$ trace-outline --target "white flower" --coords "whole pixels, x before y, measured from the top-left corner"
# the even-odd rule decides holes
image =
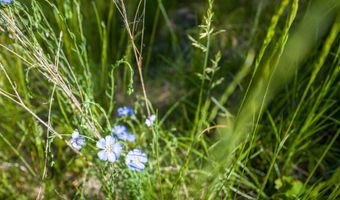
[[[149,127],[151,127],[156,119],[156,115],[151,115],[150,117],[145,120],[145,124]]]

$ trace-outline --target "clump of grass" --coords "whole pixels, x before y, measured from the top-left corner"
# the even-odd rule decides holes
[[[339,143],[339,81],[340,30],[339,3],[335,0],[300,2],[296,0],[284,0],[279,3],[263,0],[258,4],[247,2],[220,2],[211,0],[184,4],[184,9],[179,8],[179,1],[89,1],[43,1],[31,0],[0,4],[0,107],[0,159],[0,199],[49,199],[53,198],[100,199],[312,199],[339,199]],[[173,19],[175,15],[183,16],[183,23],[194,18],[195,25],[185,29]]]

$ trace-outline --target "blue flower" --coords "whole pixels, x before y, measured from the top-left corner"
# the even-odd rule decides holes
[[[132,108],[127,106],[123,106],[125,107],[121,107],[117,109],[117,113],[119,117],[123,116],[127,116],[128,115],[133,116],[134,114],[134,112]]]
[[[0,3],[9,3],[13,2],[13,0],[0,0]]]
[[[112,128],[112,132],[117,135],[119,135],[127,132],[128,130],[126,126],[121,125],[117,125]]]
[[[151,115],[150,117],[145,120],[145,124],[149,127],[153,125],[153,124],[156,119],[156,115]]]
[[[127,131],[129,130],[124,126],[120,125],[116,125],[112,130],[112,134],[113,133],[121,140],[132,142],[136,141],[135,140],[135,135],[132,133],[128,133]]]
[[[119,157],[122,151],[123,147],[124,146],[120,143],[115,141],[117,140],[112,136],[106,136],[104,140],[104,138],[99,139],[97,143],[96,144],[97,148],[101,149],[102,150],[98,152],[98,155],[99,159],[106,161],[107,160],[111,162],[115,162]]]
[[[129,169],[132,170],[137,171],[141,171],[145,168],[145,164],[148,160],[146,154],[142,152],[142,151],[138,149],[135,149],[129,152],[128,153],[126,157],[126,163]]]
[[[117,133],[117,137],[121,140],[132,142],[136,141],[134,140],[136,139],[134,134],[132,133],[123,133],[119,135]]]
[[[76,129],[75,129],[72,134],[72,139],[69,141],[73,149],[74,148],[76,150],[80,150],[85,143],[85,138],[79,135],[79,131]]]

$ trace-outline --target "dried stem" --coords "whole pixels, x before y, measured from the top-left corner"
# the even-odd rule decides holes
[[[143,58],[142,56],[144,32],[144,26],[145,8],[145,4],[146,0],[144,0],[144,2],[143,6],[144,6],[142,15],[143,21],[142,34],[141,41],[141,45],[140,50],[137,46],[135,42],[135,34],[134,30],[136,29],[134,24],[132,31],[131,29],[128,20],[125,4],[124,4],[123,0],[113,0],[113,1],[117,8],[123,19],[124,24],[127,31],[132,44],[134,54],[137,64],[140,79],[144,97],[146,107],[148,115],[148,116],[152,115],[150,113],[149,102],[148,100],[143,77],[142,70],[143,63],[142,62]],[[139,8],[141,4],[141,0],[138,6],[136,16],[135,14],[135,19],[137,19]]]
[[[59,61],[52,63],[48,61],[41,48],[39,48],[30,41],[27,38],[21,31],[16,24],[14,19],[2,10],[0,10],[0,13],[5,20],[8,24],[8,30],[12,33],[18,44],[20,44],[25,48],[29,49],[32,53],[31,57],[31,61],[27,61],[27,58],[22,60],[27,63],[31,68],[36,68],[50,81],[60,88],[70,101],[73,109],[78,113],[85,119],[87,127],[92,131],[95,137],[99,138],[101,137],[98,130],[91,120],[87,116],[83,110],[81,104],[73,93],[71,89],[60,74],[58,70]],[[59,49],[61,45],[61,41],[62,35],[61,33],[59,43]],[[17,57],[22,58],[21,55]],[[5,45],[0,45],[3,47]]]

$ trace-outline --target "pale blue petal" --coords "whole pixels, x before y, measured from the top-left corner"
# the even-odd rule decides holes
[[[123,145],[120,143],[116,143],[113,147],[113,152],[116,154],[117,158],[119,157],[123,149]]]
[[[100,149],[105,149],[106,146],[104,145],[106,144],[105,139],[102,138],[98,140],[96,144],[96,147]]]
[[[142,154],[139,156],[140,162],[145,163],[148,161],[146,154],[142,153],[144,154]]]
[[[146,118],[145,123],[149,128],[152,124],[152,123],[149,119],[147,119]]]
[[[145,167],[144,163],[146,163],[148,159],[147,158],[146,154],[142,152],[142,151],[138,149],[135,149],[129,152],[128,153],[126,157],[126,161],[125,161],[128,166],[129,169],[137,171],[142,171]]]
[[[13,2],[13,0],[0,0],[0,3],[9,3]]]
[[[107,147],[113,145],[115,142],[115,138],[112,136],[109,135],[105,137],[105,142],[106,140],[105,146]]]
[[[127,136],[126,140],[130,142],[134,142],[136,139],[134,134],[132,132],[131,134],[127,134]]]
[[[151,115],[150,117],[145,120],[145,124],[149,127],[152,126],[153,123],[156,119],[156,115]]]
[[[101,150],[103,151],[98,152],[98,155],[99,159],[106,161],[108,158],[108,154],[105,150]]]
[[[124,116],[128,115],[133,116],[134,114],[134,112],[132,108],[127,106],[123,106],[125,107],[121,107],[117,109],[117,112],[118,116]]]
[[[79,145],[83,146],[85,143],[85,138],[81,137],[79,137],[76,139],[76,143]]]
[[[156,119],[156,115],[151,115],[149,119],[150,119],[151,122],[154,122]]]
[[[139,149],[133,149],[135,150],[131,151],[131,154],[135,156],[138,155],[139,155],[143,152]]]
[[[124,109],[122,108],[118,108],[117,111],[118,116],[122,116],[126,114],[124,114]]]
[[[115,153],[111,152],[109,152],[107,153],[108,157],[108,161],[113,162],[115,162],[117,159]]]
[[[72,134],[72,138],[76,138],[79,137],[79,131],[76,129],[75,129]]]
[[[121,140],[125,140],[126,138],[126,134],[124,133],[120,134],[117,134],[117,137]]]
[[[112,130],[113,133],[117,135],[120,135],[127,132],[127,127],[119,125],[116,125]]]
[[[138,171],[142,171],[145,167],[145,165],[141,163],[131,162],[128,164],[127,164],[129,169],[131,170]]]
[[[82,147],[83,146],[78,145],[75,143],[73,143],[72,146],[74,149],[79,151]]]
[[[71,139],[70,142],[71,145],[73,149],[78,150],[80,150],[82,146],[77,143],[75,139]]]

